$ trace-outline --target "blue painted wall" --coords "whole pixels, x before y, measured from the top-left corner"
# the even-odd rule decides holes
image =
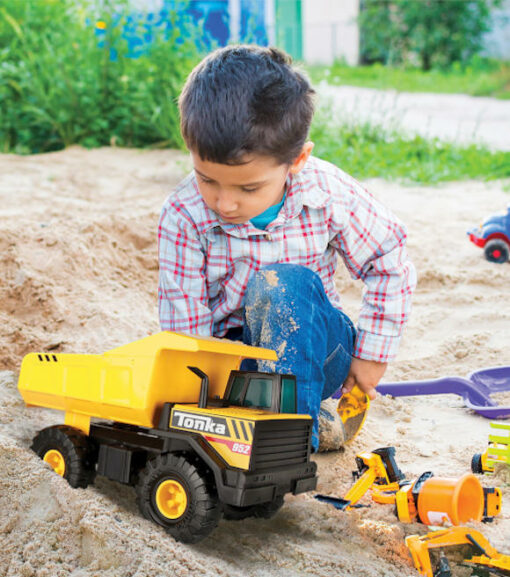
[[[128,56],[136,57],[144,53],[147,48],[153,41],[157,30],[165,32],[175,25],[185,30],[187,23],[192,23],[196,25],[201,33],[197,40],[203,48],[210,49],[216,46],[225,46],[231,39],[229,5],[228,0],[162,0],[162,7],[158,12],[150,13],[139,13],[134,10],[123,27],[123,36],[128,45]],[[240,0],[240,21],[236,27],[239,31],[239,41],[264,45],[268,45],[268,37],[265,19],[266,0]],[[96,27],[96,33],[102,42],[105,33],[102,29]],[[116,59],[116,54],[112,50],[112,58]]]
[[[203,25],[204,35],[203,39],[206,45],[215,43],[221,46],[228,44],[230,35],[229,26],[230,18],[228,8],[228,0],[190,0],[186,3],[181,0],[164,0],[163,8],[161,12],[162,16],[168,18],[169,13],[174,12],[181,15],[187,15],[196,25]]]
[[[264,46],[268,44],[268,35],[266,25],[265,14],[266,4],[265,0],[241,0],[240,41],[259,44]]]

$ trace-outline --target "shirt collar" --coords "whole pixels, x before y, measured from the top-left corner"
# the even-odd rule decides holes
[[[287,198],[284,206],[286,219],[290,219],[294,218],[300,214],[304,205],[313,208],[323,208],[328,202],[329,196],[325,190],[318,184],[317,177],[317,173],[314,167],[314,159],[311,158],[302,170],[296,174],[289,174],[286,182],[287,192]]]

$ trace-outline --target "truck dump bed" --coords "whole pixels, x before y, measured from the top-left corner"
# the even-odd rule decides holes
[[[201,380],[186,367],[197,366],[209,376],[209,397],[222,397],[231,371],[238,369],[242,360],[246,358],[277,360],[276,353],[272,350],[249,346],[228,340],[187,335],[169,332],[162,332],[111,350],[101,355],[74,354],[31,353],[24,357],[21,367],[18,387],[26,404],[52,408],[66,412],[66,424],[81,423],[86,430],[91,416],[140,426],[154,427],[160,410],[165,402],[180,403],[196,403],[199,397]]]

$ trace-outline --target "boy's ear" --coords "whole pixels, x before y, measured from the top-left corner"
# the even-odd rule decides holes
[[[303,167],[309,158],[314,147],[314,143],[308,140],[303,146],[302,150],[298,156],[291,165],[289,172],[295,174],[299,172]]]

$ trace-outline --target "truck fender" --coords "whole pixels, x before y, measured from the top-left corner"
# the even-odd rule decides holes
[[[226,466],[220,456],[213,452],[204,440],[199,434],[188,433],[183,434],[173,431],[166,437],[162,452],[176,452],[176,441],[183,452],[189,453],[200,459],[209,469],[214,477],[216,487],[220,500],[224,485],[223,472]]]

